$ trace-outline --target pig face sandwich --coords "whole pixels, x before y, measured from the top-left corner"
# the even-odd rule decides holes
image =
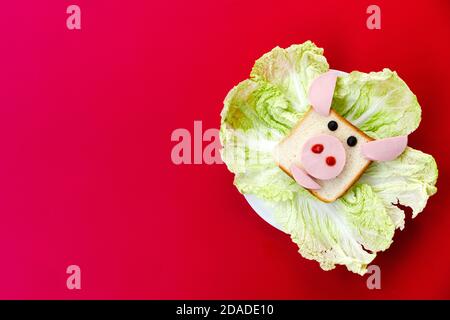
[[[289,135],[280,142],[275,150],[277,164],[301,186],[308,190],[319,199],[326,202],[333,202],[345,193],[358,179],[372,161],[387,161],[394,160],[403,152],[407,145],[407,136],[401,136],[375,140],[360,130],[331,109],[331,105],[338,72],[334,71],[329,71],[314,79],[310,87],[308,97],[312,107],[294,128]],[[320,185],[317,180],[321,181]]]
[[[432,156],[407,146],[408,136],[420,125],[421,109],[416,97],[396,73],[386,69],[380,72],[363,73],[356,71],[347,74],[330,70],[322,50],[309,41],[301,45],[294,45],[286,49],[276,48],[257,60],[248,79],[240,83],[230,91],[225,100],[220,130],[223,159],[229,170],[235,174],[234,183],[241,193],[254,195],[263,200],[272,208],[277,223],[299,247],[299,251],[304,257],[318,261],[324,270],[331,270],[337,265],[344,265],[352,272],[363,274],[378,252],[387,249],[391,244],[395,229],[404,229],[404,212],[402,206],[411,207],[414,217],[423,210],[429,197],[436,192],[437,166]]]

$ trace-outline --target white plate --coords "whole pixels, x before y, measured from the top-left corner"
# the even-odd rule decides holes
[[[276,222],[272,210],[265,201],[261,199],[254,195],[245,194],[244,196],[247,201],[253,209],[261,218],[274,227],[281,231],[282,231]]]
[[[274,227],[279,230],[282,231],[280,227],[277,224],[275,220],[273,212],[269,205],[263,200],[254,195],[250,195],[246,194],[248,195],[244,195],[247,201],[253,209],[261,218]],[[348,75],[348,73],[343,71],[335,70],[338,71],[340,75]]]

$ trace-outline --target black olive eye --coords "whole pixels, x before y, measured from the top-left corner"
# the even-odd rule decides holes
[[[357,138],[353,136],[349,136],[351,137],[348,137],[347,142],[348,146],[352,147],[356,145],[357,143]]]
[[[337,122],[332,120],[333,121],[329,121],[328,124],[328,126],[329,130],[333,131],[337,130],[338,126]]]

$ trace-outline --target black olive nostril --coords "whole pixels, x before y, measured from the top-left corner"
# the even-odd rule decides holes
[[[337,130],[338,126],[338,123],[335,121],[333,120],[328,122],[328,126],[329,130],[333,131]]]
[[[351,137],[348,137],[347,142],[348,146],[352,147],[356,145],[357,143],[357,138],[353,136],[349,136]]]

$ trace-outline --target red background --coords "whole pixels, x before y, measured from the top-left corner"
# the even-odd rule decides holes
[[[450,4],[447,0],[421,1],[299,1],[236,1],[134,1],[9,1],[0,10],[1,85],[0,144],[0,298],[120,298],[124,299],[185,298],[275,299],[282,298],[450,298],[450,217],[448,189],[449,169],[450,103],[449,74]],[[255,59],[277,45],[284,47],[310,39],[323,48],[332,69],[374,71],[387,67],[397,71],[417,95],[424,111],[420,128],[411,136],[410,146],[435,155],[440,171],[437,195],[431,198],[425,211],[396,235],[395,243],[374,261],[382,270],[382,290],[366,289],[366,278],[347,272],[343,266],[329,272],[322,271],[317,263],[302,258],[288,236],[274,229],[257,216],[233,186],[232,176],[223,165],[173,165],[170,156],[172,131],[177,128],[193,129],[193,120],[203,120],[203,129],[218,128],[223,99],[230,88],[247,77]],[[66,8],[74,2],[82,9],[82,31],[69,31],[66,27]],[[82,290],[66,289],[66,267],[71,264],[80,265],[82,272]],[[382,30],[366,29],[366,7],[375,3],[382,9]]]

